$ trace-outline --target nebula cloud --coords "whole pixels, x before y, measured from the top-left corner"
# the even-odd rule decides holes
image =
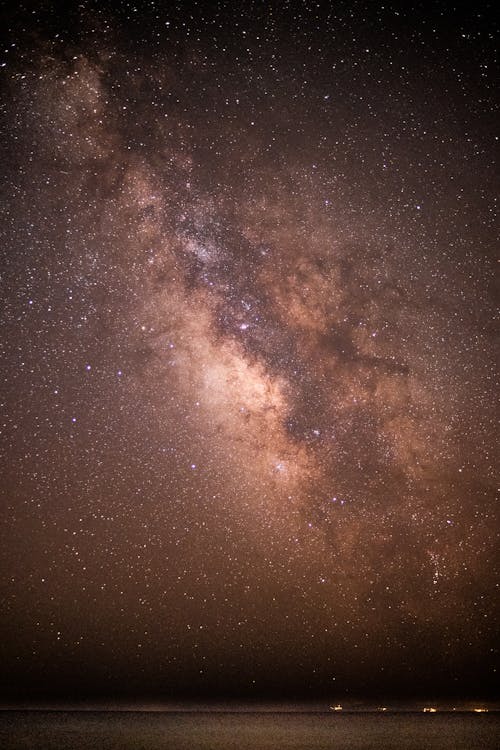
[[[495,446],[492,263],[493,232],[487,206],[493,193],[489,120],[479,104],[463,104],[473,73],[465,66],[462,84],[439,103],[442,81],[428,76],[425,91],[416,57],[396,69],[386,48],[373,55],[343,41],[336,47],[317,31],[318,59],[307,52],[306,38],[244,14],[237,31],[227,19],[210,32],[189,21],[193,36],[183,37],[183,14],[144,22],[149,33],[161,26],[161,41],[147,44],[119,13],[81,10],[78,38],[53,30],[50,19],[28,38],[21,10],[11,23],[17,46],[8,52],[2,74],[5,92],[3,275],[5,385],[2,463],[6,530],[2,547],[5,658],[15,694],[43,694],[46,668],[55,694],[111,694],[124,693],[265,695],[408,690],[475,691],[494,678],[496,486]],[[442,40],[422,56],[432,72]],[[344,28],[334,13],[326,28]],[[80,687],[73,680],[86,666]],[[291,33],[298,47],[288,52]]]

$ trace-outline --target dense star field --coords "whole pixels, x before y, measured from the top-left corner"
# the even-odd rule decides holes
[[[208,10],[182,3],[83,3],[64,10],[50,3],[21,3],[2,14],[2,213],[1,236],[2,353],[1,488],[2,691],[4,700],[52,698],[342,697],[346,695],[494,695],[498,663],[498,505],[496,500],[494,299],[496,75],[492,5],[478,2],[462,14],[449,3],[433,2],[410,11],[396,3],[216,3]]]

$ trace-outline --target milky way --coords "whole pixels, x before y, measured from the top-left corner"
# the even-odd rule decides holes
[[[496,648],[498,507],[495,500],[495,386],[493,270],[495,175],[493,36],[487,8],[463,18],[436,3],[429,14],[345,4],[275,9],[263,4],[216,5],[209,15],[185,7],[86,5],[60,16],[49,8],[11,12],[1,57],[4,186],[2,232],[3,363],[2,480],[3,509],[2,561],[4,697],[39,696],[326,696],[427,693],[474,695],[492,689],[498,663]]]

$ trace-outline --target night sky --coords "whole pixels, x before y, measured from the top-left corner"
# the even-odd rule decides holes
[[[17,3],[1,12],[1,357],[1,700],[324,700],[382,696],[493,697],[498,694],[498,536],[494,270],[497,121],[494,3],[472,3],[462,12],[453,3],[297,2],[207,3],[146,2]]]

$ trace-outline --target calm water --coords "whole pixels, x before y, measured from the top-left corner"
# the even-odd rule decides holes
[[[162,748],[168,750],[361,750],[376,748],[388,750],[496,750],[500,747],[500,716],[491,714],[480,715],[462,714],[444,715],[390,714],[254,713],[200,713],[118,712],[48,712],[0,711],[0,749],[5,750],[156,750]]]

